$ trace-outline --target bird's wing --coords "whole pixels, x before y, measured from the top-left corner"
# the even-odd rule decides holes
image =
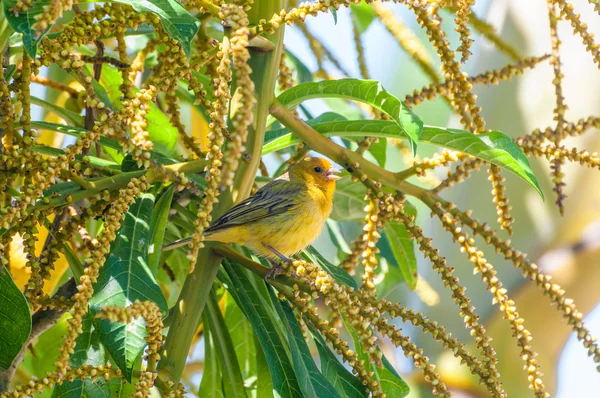
[[[298,197],[301,193],[302,187],[298,185],[285,180],[274,180],[269,183],[257,191],[256,194],[244,200],[229,210],[224,214],[205,231],[209,232],[221,229],[251,223],[269,217],[288,212],[296,206],[298,202]]]

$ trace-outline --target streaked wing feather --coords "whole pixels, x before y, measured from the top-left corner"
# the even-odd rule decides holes
[[[284,180],[274,180],[260,189],[257,193],[241,202],[229,210],[224,214],[205,231],[209,232],[217,230],[250,223],[269,217],[287,212],[294,207],[302,187]]]

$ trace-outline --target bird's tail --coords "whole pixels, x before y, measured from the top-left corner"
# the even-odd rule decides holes
[[[162,251],[168,251],[173,250],[180,247],[185,246],[190,244],[192,240],[192,237],[186,237],[173,242],[164,246],[163,245]],[[211,232],[206,232],[205,230],[204,238],[205,236],[205,240],[211,240],[210,238]]]

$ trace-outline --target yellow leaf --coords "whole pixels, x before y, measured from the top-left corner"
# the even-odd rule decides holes
[[[16,234],[11,241],[9,256],[9,269],[14,281],[23,292],[29,279],[31,274],[31,269],[25,266],[27,260],[23,248],[23,241],[20,235]],[[49,295],[54,292],[60,279],[68,267],[68,264],[64,256],[61,254],[54,264],[54,268],[50,274],[50,278],[45,281],[43,292]],[[36,255],[40,254],[49,231],[45,227],[41,227],[36,237],[38,239],[35,246]]]
[[[209,127],[207,122],[204,116],[199,108],[195,106],[192,106],[191,119],[191,134],[194,139],[200,144],[200,149],[203,151],[208,151],[209,140],[208,139]]]

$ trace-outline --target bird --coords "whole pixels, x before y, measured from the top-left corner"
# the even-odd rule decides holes
[[[291,263],[290,257],[304,249],[319,236],[332,210],[336,181],[340,179],[340,170],[336,168],[326,159],[317,157],[305,157],[292,166],[288,172],[266,184],[253,195],[242,201],[227,211],[203,232],[205,240],[226,243],[237,243],[251,249],[258,255],[267,259],[273,266],[267,277],[282,271],[274,269],[279,265],[276,260]],[[184,238],[162,247],[164,252],[190,243],[192,238]]]

